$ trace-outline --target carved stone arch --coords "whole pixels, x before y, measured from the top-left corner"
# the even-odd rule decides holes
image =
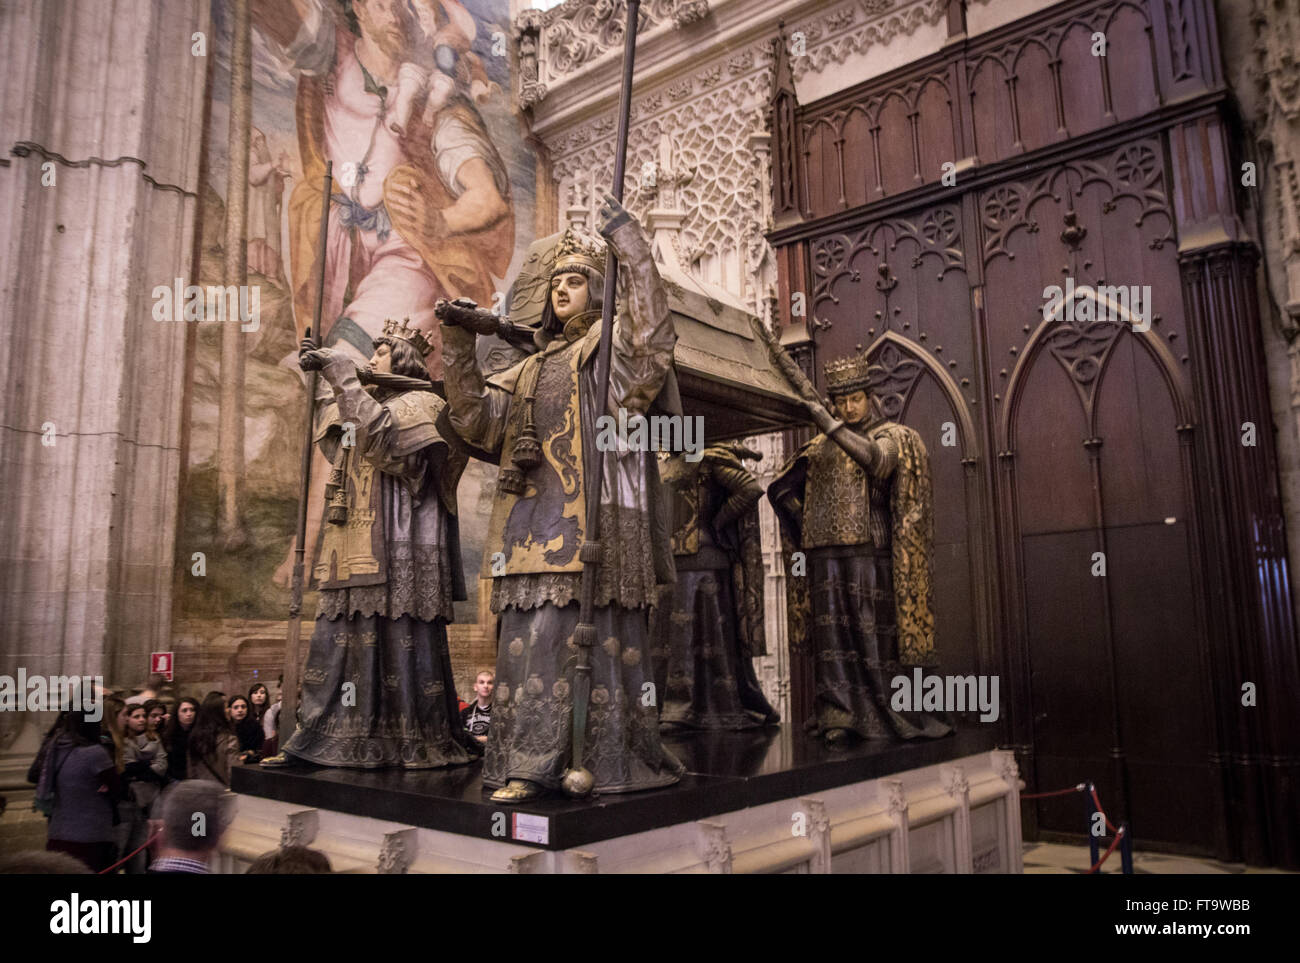
[[[1066,307],[1064,300],[1034,331],[1011,372],[1001,418],[999,448],[1013,452],[1016,447],[1015,429],[1017,408],[1029,373],[1041,353],[1048,352],[1060,363],[1072,380],[1083,410],[1089,436],[1096,435],[1096,393],[1120,335],[1127,329],[1152,356],[1161,372],[1171,396],[1179,423],[1190,424],[1194,419],[1190,387],[1173,354],[1153,329],[1133,331],[1133,316],[1127,307],[1106,296],[1100,296],[1090,285],[1081,285],[1074,290],[1075,302],[1085,296],[1094,302],[1094,318],[1103,310],[1111,317],[1119,318],[1120,322],[1094,321],[1083,327],[1062,318]]]
[[[880,398],[887,418],[899,421],[921,376],[930,374],[948,401],[955,418],[959,436],[961,455],[963,459],[975,456],[976,435],[973,420],[958,386],[939,361],[916,344],[893,331],[885,331],[867,350],[872,394]]]

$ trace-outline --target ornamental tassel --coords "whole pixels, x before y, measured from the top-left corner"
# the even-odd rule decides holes
[[[536,371],[539,366],[534,368],[534,375],[525,398],[524,423],[512,446],[511,457],[512,467],[502,469],[498,481],[498,488],[505,493],[513,495],[522,495],[525,489],[525,477],[527,473],[541,463],[541,447],[535,424],[534,411]]]
[[[332,524],[346,524],[348,515],[345,484],[346,466],[349,453],[349,449],[343,448],[340,452],[337,461],[332,467],[325,491],[327,502],[327,521]]]

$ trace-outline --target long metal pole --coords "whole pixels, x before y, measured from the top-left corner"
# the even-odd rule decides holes
[[[595,642],[594,600],[600,561],[600,505],[603,495],[604,450],[597,446],[589,478],[596,479],[589,487],[586,509],[586,535],[579,554],[583,563],[579,621],[574,635],[578,650],[575,671],[571,763],[563,781],[564,791],[573,796],[584,796],[590,793],[595,780],[583,765],[586,726],[591,685],[590,651]],[[635,48],[640,0],[628,0],[623,70],[613,176],[612,195],[621,203],[623,196]],[[618,262],[611,245],[607,252],[602,324],[597,357],[596,379],[598,409],[603,410],[607,404],[614,310],[617,290]]]
[[[313,451],[315,402],[319,373],[313,369],[308,376],[304,438],[301,459],[301,478],[288,636],[286,643],[284,681],[282,689],[282,707],[279,722],[279,745],[283,747],[292,735],[296,725],[300,671],[301,612],[305,585],[305,545],[310,477]],[[332,161],[327,161],[323,181],[323,198],[315,266],[316,296],[310,337],[315,347],[320,345],[325,269],[325,259],[332,188]]]

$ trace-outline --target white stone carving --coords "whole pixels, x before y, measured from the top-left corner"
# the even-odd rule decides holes
[[[701,859],[706,865],[710,874],[732,874],[732,848],[728,841],[725,824],[702,820],[695,823],[699,833],[699,851]]]
[[[378,874],[406,874],[414,860],[418,847],[417,831],[411,828],[384,834],[378,858],[377,868]]]
[[[642,178],[642,171],[662,163],[661,144],[666,138],[671,147],[668,163],[685,178],[674,185],[675,203],[685,214],[673,245],[683,267],[692,275],[730,291],[754,312],[763,314],[763,302],[775,280],[774,258],[763,234],[770,226],[770,155],[766,132],[766,105],[770,89],[772,58],[766,44],[757,45],[700,67],[693,75],[670,82],[635,100],[629,140],[624,204],[642,219],[652,207],[665,206],[658,198],[659,184]],[[560,196],[569,202],[565,217],[572,223],[577,207],[586,206],[585,226],[594,227],[594,213],[612,177],[614,117],[606,115],[547,139]]]
[[[922,26],[936,23],[945,15],[947,0],[920,0],[899,5],[890,0],[859,0],[797,23],[788,28],[788,36],[800,31],[806,39],[802,54],[794,54],[791,59],[793,77],[799,81],[807,71],[821,71],[833,64],[842,64],[851,55],[875,45],[886,45],[897,36],[909,36]]]
[[[280,847],[295,846],[310,846],[315,839],[319,831],[319,812],[313,809],[291,812],[287,814],[285,824],[281,830]]]

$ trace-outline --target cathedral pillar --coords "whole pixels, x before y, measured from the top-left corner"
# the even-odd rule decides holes
[[[154,290],[188,283],[193,258],[210,31],[208,5],[138,0],[107,4],[94,0],[13,0],[0,15],[5,72],[0,101],[6,142],[0,160],[0,310],[11,322],[0,344],[0,425],[5,447],[0,472],[0,674],[102,675],[111,686],[144,681],[149,651],[169,648],[186,355],[186,323],[155,320]],[[0,713],[0,778],[30,761],[35,729],[48,719]]]

